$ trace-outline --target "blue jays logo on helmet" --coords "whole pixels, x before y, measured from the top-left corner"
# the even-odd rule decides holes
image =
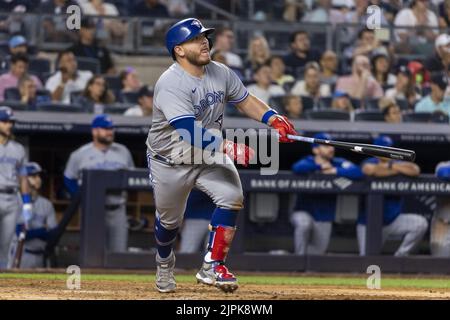
[[[206,36],[214,32],[216,30],[213,28],[205,28],[199,20],[194,18],[188,18],[178,22],[169,28],[166,34],[166,47],[168,51],[172,56],[175,61],[175,56],[173,50],[176,46],[181,44],[192,39],[201,34],[205,33]],[[212,44],[209,40],[211,49]]]
[[[374,138],[373,144],[380,146],[388,147],[392,147],[394,143],[390,137],[386,135],[380,135],[380,136],[375,139]]]
[[[14,114],[11,108],[6,106],[0,106],[0,121],[15,121]]]

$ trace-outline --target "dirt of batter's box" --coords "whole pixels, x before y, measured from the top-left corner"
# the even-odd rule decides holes
[[[362,299],[450,299],[450,289],[415,289],[402,288],[371,290],[360,287],[280,285],[259,285],[247,284],[243,285],[234,293],[223,293],[216,288],[198,284],[180,283],[175,293],[163,294],[158,293],[151,282],[91,280],[82,282],[80,290],[67,290],[65,281],[59,280],[34,280],[12,279],[2,279],[0,285],[0,300],[42,299],[61,300],[94,300],[101,299],[126,300],[130,299],[137,300],[160,300],[164,299],[181,300],[315,300],[330,299],[337,300]]]

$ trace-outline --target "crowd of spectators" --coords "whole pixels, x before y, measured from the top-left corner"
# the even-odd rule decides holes
[[[341,52],[325,49],[306,27],[302,30],[293,30],[286,38],[288,44],[284,54],[279,54],[281,48],[273,48],[264,32],[256,32],[249,40],[247,54],[235,51],[237,36],[232,28],[225,26],[218,28],[213,38],[212,59],[230,67],[247,86],[250,92],[279,111],[295,119],[311,119],[314,112],[326,109],[349,114],[352,120],[355,113],[378,112],[377,120],[393,122],[414,121],[414,117],[401,117],[405,114],[418,113],[430,113],[429,121],[448,121],[450,106],[449,70],[450,66],[450,36],[447,30],[437,28],[448,28],[448,14],[450,10],[450,1],[405,1],[331,0],[311,1],[285,0],[280,17],[267,11],[275,8],[262,1],[255,1],[255,12],[262,11],[265,18],[313,23],[355,23],[346,29],[348,44]],[[77,111],[100,113],[124,113],[128,115],[151,115],[153,90],[140,80],[139,72],[132,67],[119,70],[109,49],[98,37],[103,32],[108,33],[111,40],[125,36],[128,22],[111,18],[120,16],[179,17],[189,14],[189,1],[177,0],[111,1],[95,0],[54,0],[40,1],[0,1],[0,11],[37,12],[62,15],[70,4],[79,4],[83,13],[80,30],[69,35],[60,32],[54,18],[43,25],[45,30],[66,39],[70,45],[57,54],[54,71],[41,69],[39,51],[28,44],[25,34],[13,34],[8,41],[8,52],[0,61],[0,101],[23,103],[28,110],[37,110],[41,104],[65,105],[82,106]],[[376,31],[366,27],[368,15],[367,7],[375,4],[382,9],[381,25],[395,25],[395,46]],[[433,49],[409,58],[402,57],[402,47],[431,44]],[[327,116],[332,120],[342,119],[331,111]],[[372,116],[368,118],[360,115],[359,120],[374,120]],[[219,6],[224,6],[220,1],[212,1]],[[90,16],[106,16],[99,20]],[[421,26],[436,27],[422,30]],[[230,115],[240,114],[231,110]]]

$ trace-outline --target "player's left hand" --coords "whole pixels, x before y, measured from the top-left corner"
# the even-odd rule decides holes
[[[30,203],[24,203],[22,207],[22,215],[23,221],[25,224],[25,226],[27,226],[32,217],[33,207],[34,206]]]
[[[223,151],[234,161],[246,167],[248,166],[250,161],[254,156],[255,153],[253,149],[244,144],[239,144],[232,141],[227,140],[223,140]]]
[[[290,142],[294,142],[294,140],[286,138],[288,134],[294,135],[298,135],[297,134],[293,125],[288,119],[286,116],[282,116],[277,114],[273,116],[274,118],[270,124],[270,126],[279,131],[279,142],[286,143]]]

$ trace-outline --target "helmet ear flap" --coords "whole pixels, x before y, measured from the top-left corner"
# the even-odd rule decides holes
[[[209,38],[211,37],[206,36],[208,37],[206,37],[209,43],[209,49],[211,50],[213,46],[213,43],[211,39]]]

